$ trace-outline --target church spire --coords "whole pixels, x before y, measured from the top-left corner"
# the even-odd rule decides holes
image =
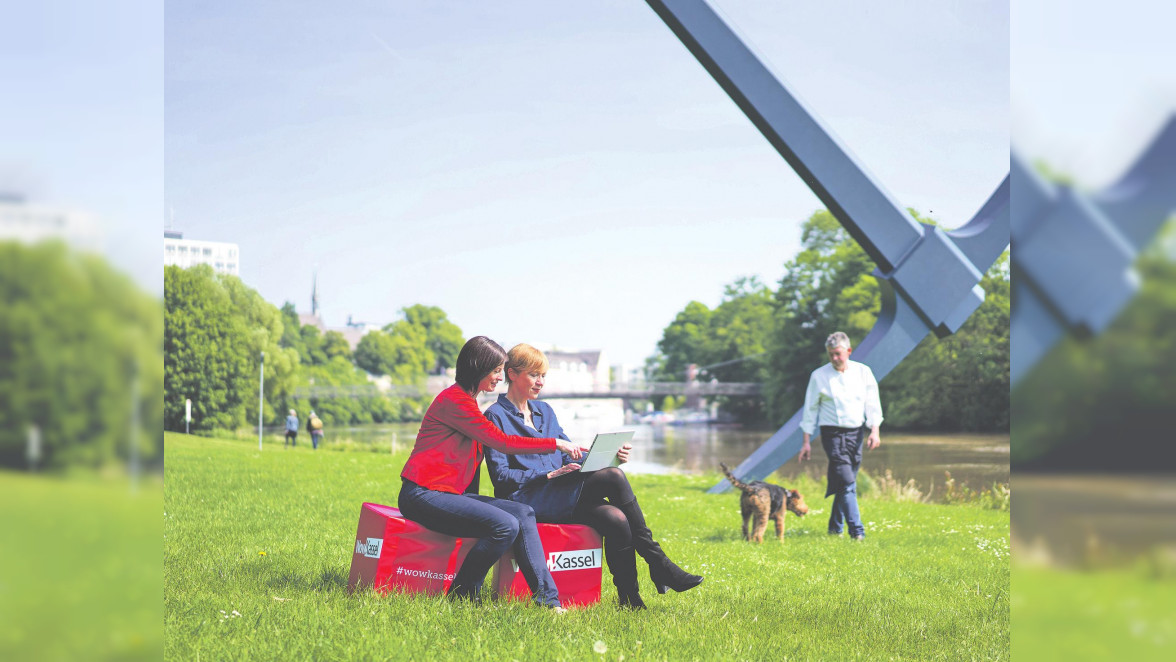
[[[311,312],[313,316],[318,317],[319,315],[319,301],[317,291],[317,264],[313,273],[312,287],[311,306]]]

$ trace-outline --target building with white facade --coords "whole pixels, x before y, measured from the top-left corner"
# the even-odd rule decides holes
[[[183,238],[182,232],[165,230],[164,235],[164,266],[174,265],[186,268],[201,264],[207,264],[217,272],[239,276],[239,249],[236,243],[206,241]]]
[[[93,252],[102,252],[103,237],[96,218],[89,213],[26,203],[22,196],[0,192],[0,240],[13,240],[29,244],[51,239],[62,240],[75,249]]]
[[[603,350],[594,350],[572,351],[553,349],[544,352],[549,362],[549,367],[545,384],[545,391],[566,393],[596,393],[607,392],[610,388],[609,366],[605,359]]]

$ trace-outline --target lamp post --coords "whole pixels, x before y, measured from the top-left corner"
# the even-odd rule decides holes
[[[30,471],[36,471],[39,463],[42,457],[41,440],[41,435],[39,426],[35,424],[29,424],[27,432],[27,450],[26,455],[29,465]]]
[[[139,364],[137,360],[133,364],[131,387],[131,423],[129,433],[129,470],[131,478],[131,489],[133,493],[138,491],[140,472],[139,444],[140,412],[139,392],[140,386],[139,382],[140,374]]]
[[[264,404],[263,390],[264,388],[264,350],[260,354],[260,370],[259,393],[259,402],[258,435],[259,451],[262,451],[262,436],[263,432],[262,428]]]

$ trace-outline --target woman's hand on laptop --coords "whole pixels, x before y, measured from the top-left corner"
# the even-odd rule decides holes
[[[550,480],[572,472],[577,471],[581,468],[581,465],[576,463],[570,463],[558,469],[548,473],[546,477]]]
[[[625,463],[629,461],[630,451],[632,448],[632,444],[626,443],[619,449],[617,453],[617,457],[621,463]]]
[[[574,460],[579,460],[584,454],[585,449],[581,448],[579,444],[561,439],[557,439],[557,450],[564,452]]]

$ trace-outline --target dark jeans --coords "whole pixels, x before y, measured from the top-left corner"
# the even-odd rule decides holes
[[[477,597],[489,568],[507,551],[513,549],[517,563],[537,603],[551,607],[559,606],[558,590],[546,564],[533,510],[530,506],[507,500],[474,494],[454,494],[427,489],[405,479],[398,500],[399,511],[408,519],[439,533],[456,537],[476,537],[480,540],[472,547],[458,571],[448,593],[456,597]]]
[[[856,482],[843,487],[836,492],[832,506],[832,511],[829,522],[829,533],[840,534],[842,530],[842,520],[849,529],[849,535],[857,537],[864,536],[864,527],[862,523],[856,496]]]
[[[856,496],[856,478],[862,459],[862,449],[866,432],[866,428],[843,428],[828,426],[821,426],[821,443],[829,459],[827,496],[834,495],[829,524],[829,533],[840,534],[845,526],[851,536],[864,536],[864,529]]]

